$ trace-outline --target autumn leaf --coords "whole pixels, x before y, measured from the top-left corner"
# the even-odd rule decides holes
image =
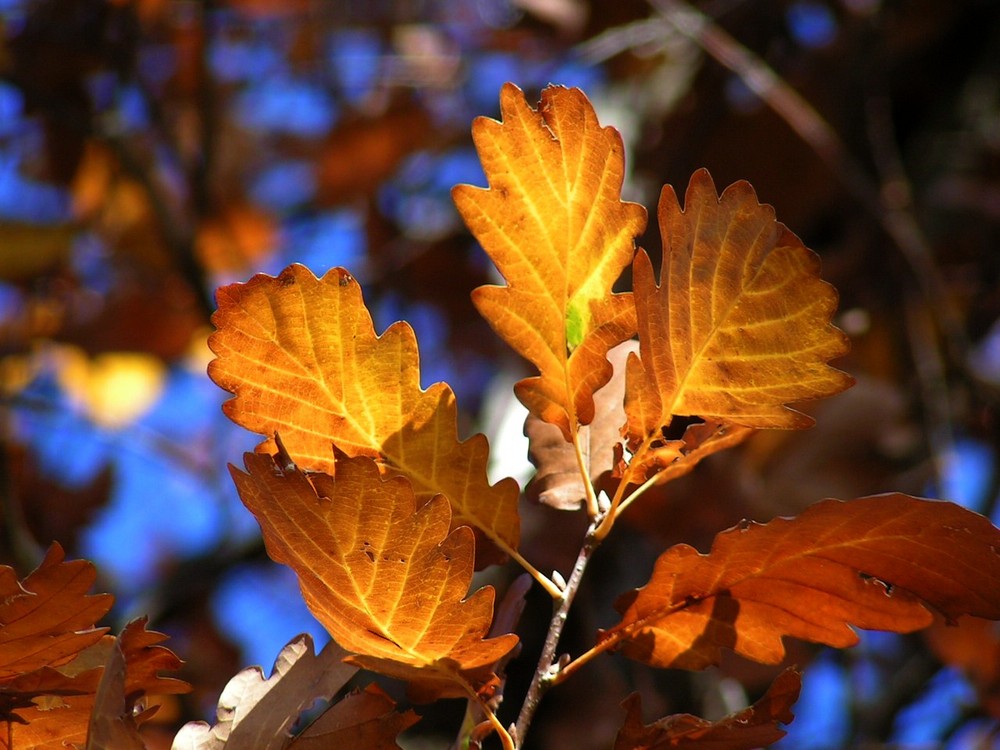
[[[120,637],[105,635],[107,629],[94,626],[111,608],[112,596],[87,594],[97,576],[93,565],[86,560],[65,561],[62,547],[53,543],[38,568],[20,582],[12,568],[0,565],[0,720],[8,722],[9,737],[18,750],[58,750],[70,744],[82,745],[87,741],[88,728],[94,716],[95,749],[109,737],[117,741],[128,735],[128,728],[111,717],[95,717],[95,706],[117,702],[117,676],[104,674],[108,664],[122,670],[123,707],[114,716],[127,715],[134,726],[152,714],[151,710],[133,716],[132,710],[145,695],[186,692],[190,687],[183,681],[160,676],[159,671],[177,669],[181,661],[160,644],[166,636],[146,630],[144,618],[128,624]],[[121,653],[123,667],[118,664],[114,651]]]
[[[282,649],[275,661],[270,678],[265,679],[260,667],[250,667],[240,672],[229,681],[220,696],[216,713],[217,722],[213,727],[204,722],[188,722],[173,739],[172,750],[222,750],[228,745],[239,750],[282,750],[293,740],[290,731],[303,712],[319,699],[329,700],[356,674],[358,668],[342,662],[347,653],[332,641],[317,656],[310,635],[302,634],[291,641]]]
[[[514,390],[532,414],[559,426],[568,442],[579,424],[588,424],[594,417],[593,393],[611,378],[611,366],[605,358],[609,348],[635,334],[635,312],[630,294],[612,294],[612,286],[634,256],[634,238],[645,229],[646,213],[642,206],[620,201],[625,164],[621,136],[611,127],[601,127],[591,104],[580,90],[551,86],[543,90],[538,110],[529,107],[520,89],[508,82],[500,93],[502,122],[478,117],[473,126],[473,138],[489,183],[489,190],[460,184],[453,189],[453,198],[464,220],[509,284],[476,288],[472,298],[480,312],[506,342],[537,367],[541,375],[520,381]]]
[[[341,646],[357,655],[349,658],[357,665],[412,682],[413,689],[424,697],[469,696],[492,679],[492,666],[518,643],[515,635],[485,639],[493,614],[493,588],[486,586],[465,599],[473,571],[474,541],[470,528],[461,526],[450,533],[450,506],[444,497],[436,497],[418,509],[410,484],[404,477],[380,478],[375,462],[365,457],[339,460],[336,479],[324,474],[305,475],[284,457],[245,454],[247,473],[231,470],[242,500],[260,523],[269,556],[295,570],[307,606]]]
[[[314,722],[289,746],[289,750],[327,750],[331,748],[362,748],[366,750],[400,750],[395,740],[396,736],[418,720],[418,716],[412,711],[401,713],[394,711],[395,704],[390,697],[375,685],[368,685],[364,691],[349,694],[328,709]]]
[[[713,723],[688,714],[672,715],[645,726],[642,721],[641,698],[636,692],[622,703],[627,712],[626,719],[616,738],[613,750],[753,750],[776,742],[787,733],[778,726],[779,722],[787,724],[793,720],[791,708],[798,698],[801,686],[801,677],[794,669],[787,669],[778,676],[763,697],[752,706]]]
[[[491,486],[487,478],[488,442],[481,433],[462,443],[457,439],[457,410],[453,391],[440,382],[425,391],[420,388],[418,347],[411,326],[398,322],[377,337],[357,283],[344,269],[333,269],[319,280],[303,266],[290,265],[277,278],[259,274],[246,283],[222,287],[217,294],[219,308],[213,319],[217,329],[208,342],[218,357],[209,365],[209,374],[219,386],[236,394],[223,408],[235,423],[269,438],[279,432],[290,455],[302,469],[334,473],[333,445],[349,456],[369,456],[410,478],[420,505],[443,493],[452,504],[454,526],[468,525],[507,554],[515,553],[519,541],[518,486],[510,478]],[[480,550],[480,563],[500,560],[483,545]]]
[[[699,669],[719,663],[720,649],[727,648],[758,662],[776,664],[784,657],[783,635],[842,648],[856,644],[858,637],[850,626],[907,633],[927,626],[933,621],[928,606],[953,619],[965,613],[1000,620],[1000,532],[985,518],[951,503],[892,494],[849,501],[827,500],[812,506],[797,518],[780,518],[763,525],[751,523],[719,533],[708,556],[685,544],[672,547],[657,560],[649,583],[618,601],[621,622],[600,636],[600,648],[620,647],[627,656],[654,666]]]
[[[650,259],[641,251],[634,262],[634,287],[641,355],[631,358],[627,369],[626,404],[629,445],[634,454],[647,442],[657,440],[675,416],[695,416],[725,424],[759,428],[801,428],[811,425],[813,419],[786,406],[791,403],[828,396],[850,387],[852,379],[826,363],[848,351],[847,338],[829,323],[837,305],[836,290],[819,278],[819,260],[792,232],[775,220],[772,207],[759,204],[750,184],[738,181],[718,196],[708,172],[702,169],[692,176],[682,211],[672,187],[664,186],[657,214],[664,243],[663,285],[656,284]]]
[[[92,595],[88,593],[96,578],[94,566],[86,560],[65,561],[62,547],[55,542],[49,549],[38,568],[20,582],[12,567],[0,565],[0,683],[43,667],[57,667],[70,661],[86,648],[98,642],[108,629],[94,626],[111,608],[113,597],[107,594]]]
[[[118,642],[114,641],[97,690],[88,728],[86,750],[144,750],[145,746],[138,732],[137,725],[126,697],[126,660]]]

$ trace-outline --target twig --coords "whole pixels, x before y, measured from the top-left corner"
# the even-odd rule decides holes
[[[570,608],[574,599],[591,556],[599,544],[594,535],[597,521],[591,523],[571,574],[564,590],[562,598],[554,603],[554,612],[537,666],[513,731],[517,747],[521,747],[542,696],[550,685],[554,675],[554,670],[558,669],[555,656],[561,634]]]

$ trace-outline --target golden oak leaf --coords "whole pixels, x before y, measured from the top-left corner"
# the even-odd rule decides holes
[[[481,433],[461,443],[457,437],[457,413],[454,392],[441,382],[421,391],[417,343],[411,326],[396,322],[377,337],[356,280],[343,269],[332,269],[319,280],[302,265],[290,265],[277,278],[259,274],[246,283],[222,287],[217,294],[219,309],[213,317],[217,329],[208,342],[218,357],[209,365],[209,375],[221,387],[236,394],[223,408],[235,423],[269,438],[278,433],[297,464],[306,469],[334,473],[332,445],[348,456],[370,456],[408,477],[421,504],[443,493],[452,504],[454,526],[468,525],[508,555],[519,542],[518,487],[510,478],[491,486],[486,473],[489,445]],[[486,545],[479,545],[480,563],[497,560]]]
[[[787,669],[778,676],[764,695],[754,705],[715,722],[710,722],[688,714],[668,716],[649,725],[643,725],[640,695],[634,693],[622,703],[627,712],[626,719],[616,738],[614,750],[751,750],[776,742],[787,733],[778,726],[779,722],[787,724],[793,720],[791,706],[797,701],[801,686],[801,675],[793,669]]]
[[[1000,532],[984,517],[948,502],[923,500],[895,493],[849,501],[827,500],[812,506],[797,518],[779,518],[762,525],[751,523],[718,534],[707,556],[686,545],[675,545],[659,557],[647,585],[623,597],[616,605],[623,619],[599,638],[609,646],[620,646],[626,655],[654,666],[699,669],[719,662],[721,647],[762,663],[777,663],[784,657],[783,635],[842,648],[856,644],[858,637],[850,626],[907,633],[928,626],[933,619],[928,606],[953,619],[965,613],[1000,620]]]
[[[475,540],[469,527],[460,527],[449,533],[451,511],[445,498],[438,496],[418,509],[410,483],[403,477],[381,478],[373,460],[363,457],[338,460],[336,480],[325,474],[304,475],[282,454],[278,463],[271,455],[245,454],[247,473],[231,469],[242,501],[259,521],[270,557],[296,571],[306,605],[342,647],[356,654],[351,663],[406,680],[425,696],[467,695],[492,678],[492,665],[518,643],[515,635],[485,639],[493,616],[493,587],[484,587],[465,599],[472,578]]]
[[[480,312],[506,342],[538,368],[541,376],[520,380],[515,389],[520,399],[534,415],[559,426],[568,442],[578,424],[588,424],[594,417],[593,393],[611,378],[611,366],[605,358],[609,348],[635,334],[635,312],[630,294],[612,294],[612,286],[634,256],[634,238],[645,229],[646,213],[642,206],[620,201],[625,164],[621,136],[611,127],[601,127],[591,104],[580,90],[552,86],[543,90],[537,111],[529,107],[520,89],[508,82],[500,95],[502,122],[478,117],[472,128],[473,138],[489,183],[489,190],[459,184],[452,192],[460,214],[507,281],[507,287],[487,286],[474,290],[473,300]]]
[[[829,396],[850,387],[852,378],[826,364],[847,352],[847,338],[829,323],[837,305],[836,290],[819,278],[819,260],[791,231],[776,221],[772,207],[759,204],[750,184],[737,181],[719,196],[707,171],[701,170],[692,175],[682,211],[672,187],[664,186],[657,214],[664,243],[663,284],[657,286],[649,258],[641,251],[634,262],[634,287],[641,355],[631,358],[627,370],[626,407],[630,447],[634,452],[646,441],[657,437],[674,416],[696,416],[723,423],[759,428],[803,428],[813,423],[811,418],[785,406],[790,403]]]
[[[70,661],[86,648],[98,642],[108,629],[93,627],[111,608],[113,597],[107,594],[91,595],[87,594],[96,578],[94,566],[86,560],[65,561],[63,549],[56,543],[50,547],[42,563],[21,582],[10,566],[0,566],[0,686],[5,681],[43,667],[57,667]]]

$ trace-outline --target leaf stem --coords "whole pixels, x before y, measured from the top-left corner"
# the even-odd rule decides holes
[[[580,584],[591,555],[600,543],[595,534],[597,523],[596,519],[591,525],[585,537],[573,569],[561,598],[554,603],[554,611],[535,673],[521,708],[515,729],[518,746],[522,745],[537,707],[543,694],[553,683],[557,667],[556,652],[558,644],[568,613]]]
[[[500,547],[542,586],[551,597],[556,600],[561,600],[564,596],[564,591],[549,578],[537,569],[516,550],[501,543]]]
[[[562,683],[583,666],[597,656],[608,650],[616,644],[620,639],[616,638],[609,638],[596,644],[592,648],[571,661],[560,669],[558,673],[554,675],[551,681],[552,686]]]
[[[517,750],[512,737],[507,730],[502,724],[494,712],[490,707],[469,684],[463,681],[462,685],[471,699],[478,705],[489,722],[494,728],[500,740],[504,750]]]
[[[633,492],[623,503],[622,499],[626,489],[632,482],[633,467],[641,465],[654,436],[648,436],[638,450],[632,457],[620,481],[607,512],[602,519],[594,533],[598,542],[603,541],[611,530],[620,511],[629,503],[647,490],[650,485],[655,484],[656,475],[649,479]]]
[[[580,443],[580,431],[578,425],[572,432],[572,442],[578,466],[585,490],[588,513],[591,518],[597,517],[600,513],[596,495],[590,476],[590,470],[589,463],[583,454],[582,447]]]

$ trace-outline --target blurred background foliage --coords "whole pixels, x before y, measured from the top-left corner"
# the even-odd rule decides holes
[[[694,6],[667,0],[0,0],[0,561],[27,573],[53,539],[99,565],[102,589],[116,593],[115,623],[146,612],[182,658],[196,693],[164,706],[148,737],[151,748],[166,747],[179,721],[209,716],[225,681],[247,663],[270,665],[282,645],[301,630],[324,638],[301,604],[293,576],[266,560],[253,518],[241,507],[225,467],[256,442],[221,416],[222,393],[205,376],[214,288],[299,261],[318,274],[343,264],[360,280],[379,330],[400,317],[412,322],[421,345],[424,385],[444,379],[457,391],[465,433],[488,432],[498,476],[530,477],[519,410],[508,388],[525,370],[473,312],[467,292],[496,274],[456,217],[448,191],[457,182],[485,183],[468,134],[474,115],[496,116],[499,87],[509,79],[533,96],[549,82],[582,87],[626,141],[628,198],[653,208],[663,182],[683,189],[693,169],[708,166],[720,188],[743,177],[824,260],[824,274],[842,293],[838,323],[853,337],[854,352],[840,364],[859,379],[853,391],[816,407],[819,425],[807,434],[762,433],[740,450],[718,456],[635,508],[598,556],[573,611],[562,649],[579,653],[612,618],[613,595],[643,582],[663,545],[684,540],[706,549],[715,532],[745,517],[766,520],[827,496],[850,497],[892,489],[952,499],[997,518],[1000,367],[1000,4],[988,0],[707,0]],[[789,660],[809,667],[786,747],[1000,747],[1000,634],[994,624],[972,621],[910,637],[871,634],[846,654],[794,645]],[[623,716],[616,704],[631,690],[642,690],[649,719],[680,710],[716,718],[760,694],[777,671],[736,661],[704,674],[659,673],[607,656],[545,699],[528,747],[608,748]],[[540,568],[568,571],[579,543],[583,519],[525,503],[524,554]],[[545,596],[532,594],[522,623],[523,653],[511,666],[507,712],[516,711],[550,614]],[[448,746],[462,708],[434,708],[409,735],[410,746]],[[641,245],[659,252],[653,220]],[[491,574],[502,590],[507,571]]]

